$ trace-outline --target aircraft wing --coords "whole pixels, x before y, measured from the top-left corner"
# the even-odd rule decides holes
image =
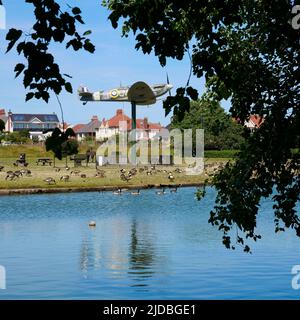
[[[128,91],[127,96],[128,94],[128,100],[131,102],[136,102],[136,104],[141,105],[148,105],[153,104],[156,102],[156,98],[154,93],[150,86],[145,83],[140,81],[133,84]]]

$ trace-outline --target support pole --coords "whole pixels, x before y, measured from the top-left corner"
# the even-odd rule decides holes
[[[131,163],[135,165],[137,164],[136,161],[136,102],[131,102],[132,108],[132,126],[131,139],[133,144],[131,150]]]

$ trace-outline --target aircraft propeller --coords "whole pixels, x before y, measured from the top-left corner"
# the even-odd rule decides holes
[[[167,77],[167,84],[170,85],[170,83],[168,73],[166,73]],[[169,96],[172,96],[171,89],[169,89]]]

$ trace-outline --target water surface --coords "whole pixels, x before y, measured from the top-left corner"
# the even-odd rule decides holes
[[[0,299],[270,299],[299,299],[300,291],[293,290],[291,286],[291,270],[293,265],[300,264],[300,241],[291,231],[275,236],[273,221],[271,200],[264,200],[260,212],[259,226],[264,238],[256,245],[252,244],[253,254],[245,254],[241,250],[231,251],[225,249],[221,242],[221,234],[207,222],[215,194],[214,190],[210,189],[206,198],[200,203],[195,200],[195,188],[182,188],[176,194],[156,195],[154,190],[142,191],[140,196],[133,196],[128,193],[118,197],[110,193],[87,193],[1,197],[0,228],[0,265],[5,266],[7,274],[7,290],[0,290]],[[97,224],[96,228],[88,228],[89,220],[95,220]]]

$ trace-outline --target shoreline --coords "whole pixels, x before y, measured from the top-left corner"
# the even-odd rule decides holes
[[[179,187],[177,188],[186,187],[200,187],[204,185],[203,181],[198,183],[174,184],[152,184],[144,185],[112,186],[90,187],[73,187],[67,188],[63,187],[59,188],[37,188],[15,189],[0,189],[0,196],[26,195],[43,194],[54,194],[69,193],[92,192],[99,192],[114,191],[119,189],[134,190],[138,189],[143,190],[151,189],[172,188]]]

